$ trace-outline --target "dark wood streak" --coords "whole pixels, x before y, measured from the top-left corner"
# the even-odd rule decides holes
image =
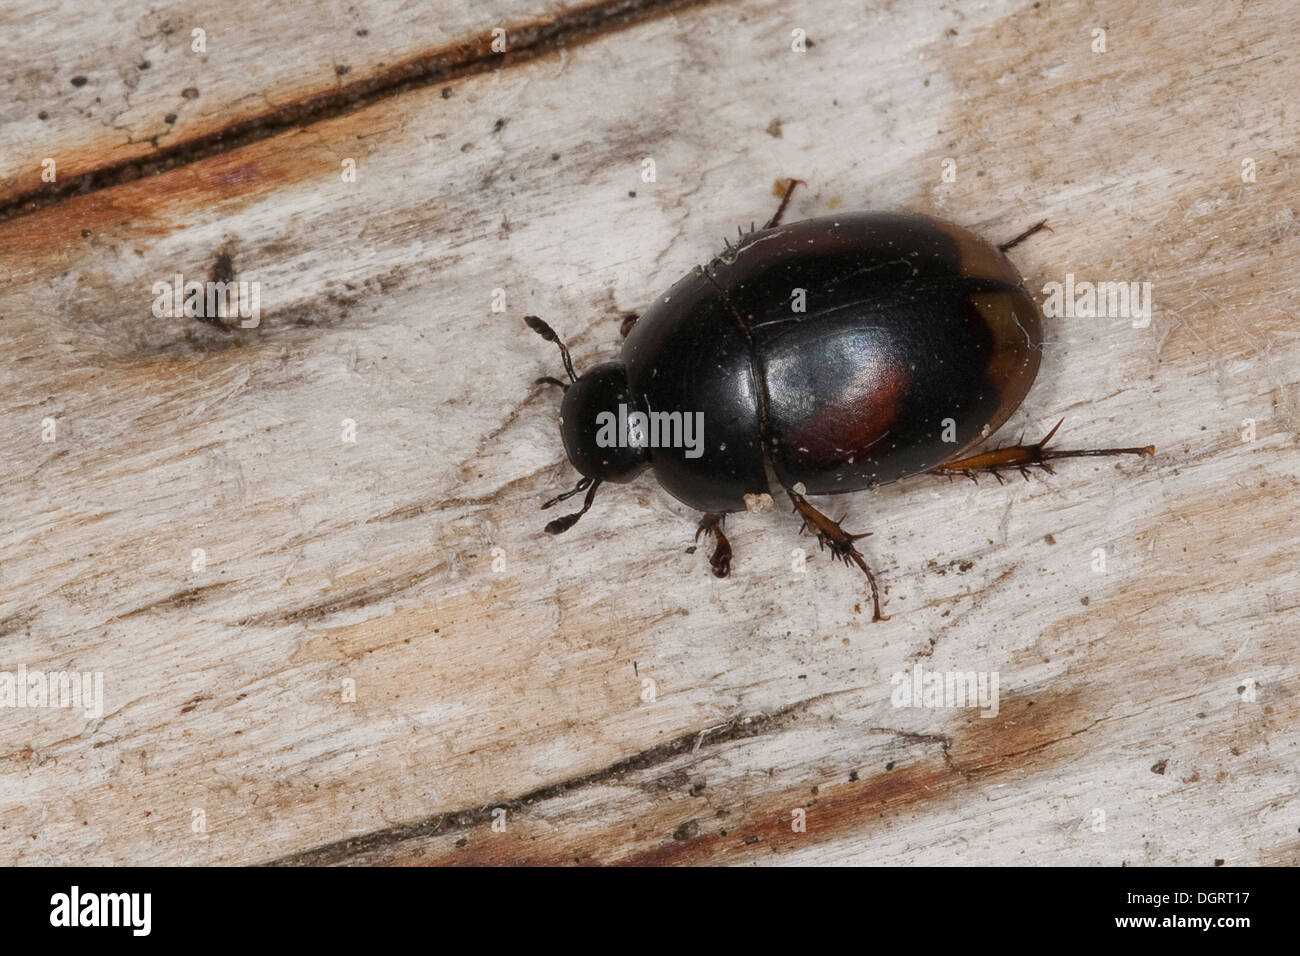
[[[378,101],[413,90],[528,62],[558,50],[586,43],[638,23],[705,3],[709,0],[609,0],[566,11],[547,21],[504,24],[512,46],[506,53],[490,52],[491,35],[484,35],[422,53],[369,76],[360,76],[322,93],[304,97],[270,111],[157,150],[151,154],[97,168],[0,201],[0,222],[30,213],[67,199],[157,174],[272,137],[279,133],[359,111]]]
[[[325,865],[345,862],[349,857],[418,838],[468,829],[491,821],[494,810],[501,808],[510,813],[582,788],[618,779],[628,773],[657,766],[694,749],[706,732],[709,747],[714,748],[721,744],[774,732],[795,715],[827,695],[820,695],[792,705],[770,714],[735,718],[724,727],[709,731],[696,730],[636,754],[598,771],[544,787],[506,801],[434,815],[414,823],[398,825],[326,845],[271,861],[265,865]]]
[[[843,779],[827,783],[821,766],[815,793],[805,783],[759,794],[738,806],[729,806],[726,817],[700,816],[701,804],[672,796],[673,787],[627,781],[660,794],[650,818],[643,814],[642,824],[659,838],[652,846],[630,840],[625,821],[570,838],[548,828],[543,845],[530,838],[527,811],[532,806],[590,787],[619,785],[625,775],[660,766],[693,752],[711,756],[735,741],[781,732],[800,722],[811,705],[846,691],[825,693],[768,714],[734,720],[703,738],[697,730],[593,773],[542,788],[513,799],[402,824],[271,861],[266,865],[343,865],[356,864],[553,866],[578,864],[683,865],[737,862],[765,854],[833,842],[869,829],[875,821],[920,806],[945,802],[988,780],[1046,771],[1086,749],[1085,733],[1104,720],[1098,701],[1082,687],[1059,692],[1003,694],[998,719],[984,719],[971,710],[954,719],[947,734],[922,734],[882,727],[864,731],[894,737],[901,747],[931,747],[937,752],[857,778],[842,767]],[[483,833],[499,807],[514,821],[506,833]],[[809,818],[806,834],[792,831],[790,809],[804,807]],[[429,844],[430,839],[462,834],[456,842]],[[686,785],[690,774],[675,774]]]

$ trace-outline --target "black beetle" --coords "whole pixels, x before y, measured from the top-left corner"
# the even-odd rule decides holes
[[[806,501],[805,495],[847,493],[922,473],[970,475],[1035,465],[1051,472],[1050,460],[1071,457],[1154,453],[1154,447],[1069,450],[1045,449],[1057,428],[1035,445],[1019,444],[961,457],[1000,427],[1025,398],[1039,370],[1042,335],[1040,310],[1005,252],[1046,226],[1042,222],[998,247],[955,225],[925,215],[900,213],[851,213],[779,225],[797,180],[790,180],[773,219],[680,281],[639,318],[625,325],[621,362],[603,362],[578,377],[565,344],[540,317],[527,316],[528,326],[559,346],[570,384],[548,376],[536,380],[564,388],[560,426],[568,459],[583,476],[574,489],[546,502],[544,509],[585,490],[583,508],[545,526],[552,535],[568,530],[590,507],[601,482],[628,483],[649,466],[668,493],[705,514],[696,533],[715,536],[711,567],[719,578],[730,573],[731,549],[722,527],[725,514],[764,506],[783,492],[825,549],[866,573],[873,594],[873,620],[883,620],[875,578],[849,533]],[[706,417],[700,438],[690,426]]]

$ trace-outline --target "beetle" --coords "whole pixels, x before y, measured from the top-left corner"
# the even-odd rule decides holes
[[[808,502],[806,495],[840,495],[924,473],[953,476],[1021,471],[1077,456],[1154,455],[1154,446],[1073,450],[1047,448],[1061,422],[1038,444],[1018,443],[971,455],[1021,404],[1038,374],[1043,343],[1041,312],[1006,252],[1043,228],[1044,221],[997,246],[950,222],[915,213],[859,212],[780,224],[798,180],[787,180],[779,207],[772,218],[679,281],[638,318],[624,324],[620,360],[600,363],[579,376],[561,338],[538,316],[525,317],[527,326],[559,347],[568,382],[546,375],[536,381],[562,387],[561,434],[568,460],[582,476],[574,488],[542,504],[544,509],[585,491],[582,509],[546,524],[548,534],[563,534],[588,511],[601,484],[630,482],[649,467],[662,488],[703,516],[695,534],[714,538],[710,567],[719,578],[729,575],[733,552],[723,528],[726,514],[761,509],[782,494],[833,558],[859,566],[869,580],[875,621],[883,621],[877,579],[854,543],[868,534],[852,534]],[[692,445],[691,422],[702,424]]]

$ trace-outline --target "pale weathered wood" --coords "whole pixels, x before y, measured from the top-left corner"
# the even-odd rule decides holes
[[[44,162],[52,159],[57,183],[123,163],[154,163],[174,150],[218,134],[256,134],[257,126],[278,127],[287,116],[327,112],[380,90],[416,82],[475,60],[525,49],[563,23],[580,23],[642,4],[627,0],[607,4],[536,0],[440,0],[435,4],[382,0],[311,0],[285,4],[233,4],[219,0],[175,0],[144,4],[134,0],[107,0],[71,5],[38,0],[18,0],[0,7],[0,120],[6,148],[0,154],[0,204],[44,187]]]
[[[1184,12],[1177,3],[895,5],[854,13],[831,1],[692,7],[496,73],[394,96],[358,111],[0,224],[5,361],[0,459],[9,516],[0,546],[0,666],[104,672],[107,707],[96,721],[62,710],[1,710],[0,853],[7,862],[695,862],[1296,863],[1297,850],[1296,463],[1300,339],[1294,321],[1296,69],[1287,46],[1298,15],[1284,3]],[[886,587],[888,622],[872,625],[863,580],[812,550],[806,575],[790,571],[797,523],[783,510],[733,520],[734,575],[712,579],[704,552],[686,555],[696,517],[648,482],[604,490],[590,516],[559,541],[543,535],[538,503],[573,481],[556,434],[556,395],[531,381],[559,368],[554,350],[522,328],[524,313],[546,315],[586,366],[616,354],[618,323],[715,250],[735,226],[770,214],[774,179],[803,177],[791,219],[848,208],[908,208],[942,214],[1001,239],[1044,217],[1055,230],[1015,250],[1031,290],[1065,277],[1153,281],[1157,313],[1148,330],[1121,319],[1054,319],[1039,384],[1000,438],[1044,431],[1063,414],[1068,444],[1156,443],[1154,460],[1063,462],[1056,477],[999,485],[922,479],[827,503],[850,514]],[[203,280],[224,249],[240,278],[262,282],[262,326],[236,332],[150,314],[152,283],[178,272]],[[890,676],[915,666],[1000,673],[1000,714],[892,707]],[[815,41],[805,54],[789,49],[795,27]],[[1107,27],[1107,53],[1091,52],[1093,27]],[[340,181],[342,159],[357,159],[357,182]],[[505,833],[490,828],[492,806],[507,810]],[[57,441],[40,442],[44,418],[57,419]],[[191,572],[191,549],[206,549],[207,569]],[[957,160],[956,182],[940,181],[943,159]],[[803,808],[808,832],[791,831],[791,810]]]

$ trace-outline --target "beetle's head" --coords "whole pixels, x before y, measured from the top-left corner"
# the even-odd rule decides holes
[[[565,391],[561,406],[561,432],[567,456],[575,468],[586,478],[625,484],[633,479],[649,464],[649,455],[634,426],[629,429],[627,416],[638,409],[631,396],[625,367],[621,363],[607,362],[596,366],[579,376]]]
[[[572,490],[552,499],[541,507],[548,508],[581,491],[588,491],[580,512],[550,521],[545,529],[548,533],[559,534],[571,527],[590,507],[597,487],[603,482],[625,483],[634,479],[649,463],[649,452],[635,432],[627,427],[627,416],[639,408],[632,399],[625,367],[621,363],[609,362],[595,366],[580,376],[575,373],[568,350],[548,325],[537,316],[526,316],[525,323],[543,337],[558,344],[570,383],[549,376],[537,380],[557,385],[564,390],[560,419],[562,440],[569,460],[583,477]]]

